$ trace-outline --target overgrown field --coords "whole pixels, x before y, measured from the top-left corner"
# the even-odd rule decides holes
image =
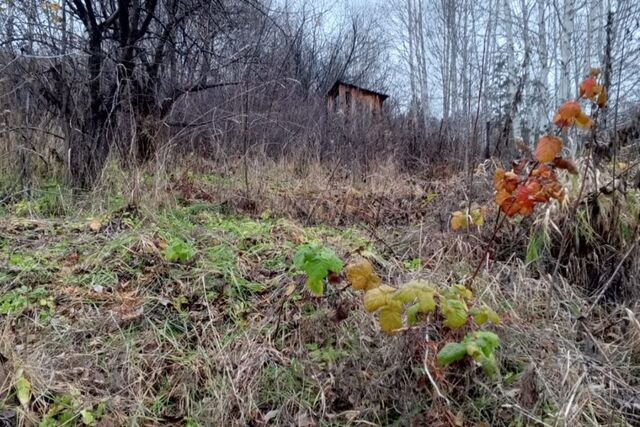
[[[367,425],[401,426],[640,425],[640,304],[595,309],[589,318],[579,316],[590,307],[591,298],[567,281],[539,273],[524,264],[525,254],[516,252],[490,263],[474,283],[477,297],[500,314],[503,323],[493,328],[503,342],[497,353],[501,376],[489,380],[475,364],[466,361],[443,369],[433,362],[442,343],[429,327],[410,329],[389,337],[380,332],[374,317],[362,311],[361,296],[342,286],[329,286],[324,298],[313,297],[304,287],[305,276],[291,265],[297,247],[308,242],[320,242],[347,260],[359,255],[370,260],[385,283],[395,286],[413,279],[425,279],[441,289],[471,275],[479,258],[483,232],[451,233],[446,224],[453,200],[461,200],[455,183],[405,183],[404,192],[394,187],[374,196],[362,189],[338,190],[328,185],[302,195],[291,189],[266,189],[255,199],[245,198],[222,177],[185,175],[174,180],[162,204],[126,203],[137,195],[104,196],[90,207],[56,186],[29,198],[14,198],[4,206],[0,229],[0,425],[175,425],[179,426],[276,425],[318,426]],[[478,198],[490,193],[488,179],[477,190]],[[349,198],[333,199],[336,194],[350,194]],[[141,194],[154,191],[150,185]]]

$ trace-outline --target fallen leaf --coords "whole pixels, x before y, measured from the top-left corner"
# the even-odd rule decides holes
[[[102,228],[102,225],[99,219],[95,218],[90,222],[89,227],[92,231],[97,232]]]
[[[285,293],[286,296],[290,296],[295,291],[296,287],[295,283],[292,283],[286,288]]]
[[[23,407],[26,408],[29,406],[31,398],[31,384],[24,376],[23,370],[19,369],[17,373],[17,378],[15,384],[17,398]]]

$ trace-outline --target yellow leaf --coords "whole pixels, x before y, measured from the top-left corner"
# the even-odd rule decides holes
[[[102,225],[99,219],[95,218],[90,222],[89,227],[92,231],[97,232],[102,228]]]
[[[453,231],[455,231],[468,228],[469,224],[467,215],[461,211],[457,211],[452,213],[451,223],[451,227]]]
[[[395,289],[391,287],[386,285],[381,286],[370,290],[365,293],[364,300],[364,307],[367,312],[374,312],[382,307],[387,306],[391,299],[391,296],[395,293]]]
[[[480,228],[484,225],[484,213],[482,209],[478,208],[477,209],[473,209],[470,214],[473,224]]]
[[[423,291],[419,292],[417,300],[419,305],[419,312],[424,313],[429,313],[435,310],[436,306],[435,299],[435,292]]]
[[[408,304],[412,303],[416,300],[417,296],[417,290],[409,285],[405,285],[397,291],[393,297],[393,299],[400,302],[404,304]]]
[[[578,128],[587,129],[591,128],[593,124],[592,120],[587,115],[582,112],[577,116],[576,115],[575,121],[576,125]]]
[[[295,291],[296,287],[295,283],[292,283],[286,288],[285,293],[286,296],[289,296]]]
[[[397,301],[403,304],[410,304],[416,301],[420,302],[432,300],[434,309],[435,307],[435,303],[434,299],[436,292],[432,286],[428,282],[422,281],[411,281],[396,291],[392,298],[392,301]]]
[[[19,369],[17,373],[17,378],[15,384],[16,394],[19,401],[24,408],[26,408],[29,406],[31,398],[31,384],[24,376],[22,369]]]
[[[454,299],[458,299],[469,300],[473,299],[474,296],[472,291],[463,285],[459,284],[454,284],[449,287],[446,291],[447,297]]]
[[[499,325],[500,323],[500,318],[496,312],[490,309],[488,311],[488,320],[495,325]]]
[[[385,333],[390,334],[399,329],[403,327],[403,324],[401,314],[397,311],[391,309],[385,308],[380,311],[379,316],[379,323],[381,328]]]
[[[348,281],[352,286],[354,290],[362,290],[367,291],[379,287],[381,283],[381,280],[374,271],[373,267],[369,261],[365,259],[362,259],[357,262],[348,265],[346,269],[346,276]]]
[[[546,135],[541,137],[536,147],[535,156],[538,161],[542,163],[545,163],[553,161],[557,155],[561,152],[563,144],[562,139],[555,136]]]

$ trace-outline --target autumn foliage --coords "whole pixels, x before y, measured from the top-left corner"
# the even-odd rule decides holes
[[[563,203],[565,196],[564,190],[558,179],[557,170],[564,170],[572,174],[577,174],[578,170],[575,164],[569,159],[562,156],[563,139],[556,135],[544,135],[539,140],[532,158],[520,160],[509,172],[501,168],[496,170],[494,178],[495,200],[498,207],[507,217],[532,215],[537,204],[544,204],[554,200]],[[580,100],[590,101],[599,108],[603,108],[606,102],[607,97],[605,88],[597,82],[597,77],[600,71],[593,69],[588,78],[583,81],[579,89],[579,100],[566,102],[560,107],[554,118],[554,122],[561,131],[567,131],[573,126],[582,129],[590,129],[593,125],[593,120],[583,110]]]

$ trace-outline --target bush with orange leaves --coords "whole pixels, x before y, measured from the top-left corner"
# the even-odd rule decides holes
[[[532,158],[521,160],[510,172],[497,168],[494,178],[494,184],[496,192],[495,201],[502,212],[508,217],[512,217],[516,215],[527,216],[532,215],[537,204],[544,204],[554,199],[559,202],[563,202],[565,195],[564,189],[558,180],[557,169],[565,170],[572,174],[577,174],[578,170],[574,163],[569,159],[562,157],[563,139],[556,135],[544,135],[539,140]],[[559,107],[558,111],[554,118],[554,124],[558,127],[558,131],[566,132],[573,126],[582,129],[590,129],[594,124],[592,119],[583,111],[580,100],[590,102],[599,108],[605,107],[607,97],[606,90],[597,80],[600,70],[592,69],[588,78],[583,81],[579,89],[579,99],[572,101],[568,101]]]

